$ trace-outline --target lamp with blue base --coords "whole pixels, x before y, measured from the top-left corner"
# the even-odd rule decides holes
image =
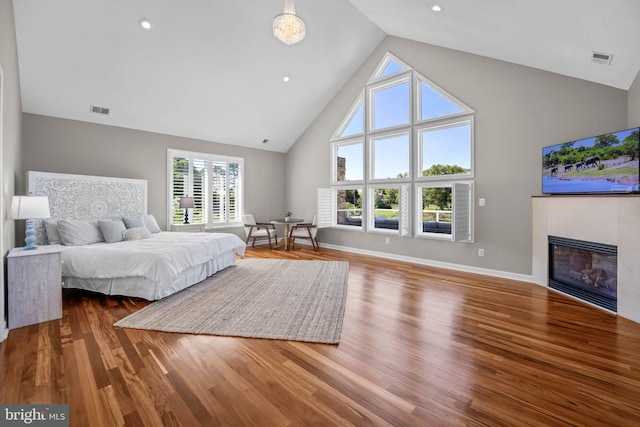
[[[11,208],[11,219],[26,219],[26,224],[25,241],[26,245],[23,250],[35,250],[37,247],[36,242],[35,219],[42,219],[50,217],[48,197],[44,196],[13,196]]]

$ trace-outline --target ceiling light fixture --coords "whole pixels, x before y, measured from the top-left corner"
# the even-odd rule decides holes
[[[274,36],[287,45],[291,45],[299,42],[304,39],[306,33],[304,21],[295,14],[295,6],[293,0],[285,0],[283,13],[275,17],[273,21],[273,30]]]
[[[441,12],[443,10],[442,7],[436,4],[435,4],[433,5],[432,5],[431,9],[433,10],[431,11],[437,12]]]
[[[142,29],[146,30],[148,31],[152,29],[152,25],[150,21],[146,18],[140,18],[140,19],[138,22]]]
[[[288,82],[290,81],[290,77],[288,76],[284,76],[283,79],[284,82]]]

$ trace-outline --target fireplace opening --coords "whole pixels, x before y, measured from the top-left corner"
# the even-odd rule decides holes
[[[577,240],[553,236],[548,236],[549,246],[549,287],[611,311],[617,312],[617,247],[615,246]]]

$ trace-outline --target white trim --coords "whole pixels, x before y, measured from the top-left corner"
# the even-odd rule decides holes
[[[396,74],[390,79],[368,85],[366,89],[365,109],[366,121],[366,131],[367,135],[371,135],[375,133],[388,131],[401,128],[410,128],[413,123],[413,90],[414,90],[411,70]],[[408,113],[407,122],[389,127],[374,129],[375,105],[375,93],[389,89],[395,86],[399,86],[406,83],[408,86]]]
[[[515,280],[535,284],[532,275],[526,275],[522,274],[471,266],[451,263],[436,261],[420,258],[403,256],[394,254],[361,249],[330,244],[320,243],[320,247],[376,257],[385,259],[389,259],[422,265],[447,269],[451,270],[483,275],[500,278]]]
[[[414,126],[414,145],[416,153],[414,161],[414,179],[417,181],[432,181],[443,180],[450,181],[456,179],[469,179],[474,178],[475,174],[474,167],[474,123],[473,116],[467,116],[465,117],[455,117],[421,124]],[[425,168],[422,163],[423,153],[423,144],[422,135],[423,133],[464,126],[469,125],[470,137],[469,143],[470,145],[469,150],[470,172],[465,174],[435,175],[422,175]]]
[[[366,115],[365,98],[365,93],[364,88],[363,90],[356,100],[356,101],[351,108],[334,134],[331,141],[341,140],[365,135],[365,119]],[[349,135],[342,136],[342,134],[355,116],[355,114],[361,106],[363,108],[362,115],[362,132]]]
[[[368,184],[397,182],[410,182],[412,179],[411,175],[412,155],[412,142],[411,127],[406,127],[381,133],[370,134],[367,139],[368,150],[369,150],[367,158],[368,162],[367,175],[366,174]],[[376,142],[406,135],[407,139],[408,158],[407,169],[407,177],[403,178],[394,177],[382,178],[374,178],[375,171],[376,153],[375,147]]]
[[[332,186],[337,185],[364,185],[365,179],[367,173],[365,163],[366,165],[365,158],[367,157],[366,148],[366,142],[363,135],[358,137],[337,142],[331,142],[331,166],[330,168],[331,172],[330,182]],[[342,147],[359,144],[362,146],[362,157],[361,161],[362,175],[362,179],[354,180],[337,181],[338,166],[337,163],[338,155],[337,150]]]
[[[415,91],[417,98],[415,104],[416,104],[414,120],[414,124],[425,123],[431,121],[454,117],[471,115],[475,113],[474,110],[439,86],[429,79],[420,74],[414,70],[415,80]],[[422,107],[422,83],[423,83],[435,92],[452,103],[463,111],[445,116],[441,116],[428,119],[421,119]]]
[[[4,182],[3,145],[4,103],[4,72],[2,67],[0,64],[0,188],[4,189],[3,180]],[[4,262],[0,264],[0,284],[2,284],[2,296],[0,296],[0,313],[3,317],[0,317],[0,342],[4,341],[7,337],[9,331],[6,319],[5,306],[6,285],[4,278]],[[6,238],[4,231],[5,214],[4,213],[0,219],[0,246],[3,256],[9,252],[4,245],[4,241]],[[5,212],[4,207],[4,190],[0,196],[0,212]]]
[[[391,53],[387,51],[385,55],[372,75],[368,80],[367,85],[388,79],[391,79],[404,72],[410,71],[414,68],[411,67]],[[382,73],[386,68],[392,61],[397,63],[403,68],[402,70],[384,77],[380,77]]]

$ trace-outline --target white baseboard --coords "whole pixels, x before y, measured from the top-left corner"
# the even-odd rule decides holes
[[[408,262],[422,265],[442,268],[478,274],[521,281],[525,282],[534,283],[533,276],[498,270],[488,269],[458,264],[436,261],[420,258],[403,256],[394,254],[367,250],[342,246],[320,243],[320,247],[338,250],[382,258]]]

